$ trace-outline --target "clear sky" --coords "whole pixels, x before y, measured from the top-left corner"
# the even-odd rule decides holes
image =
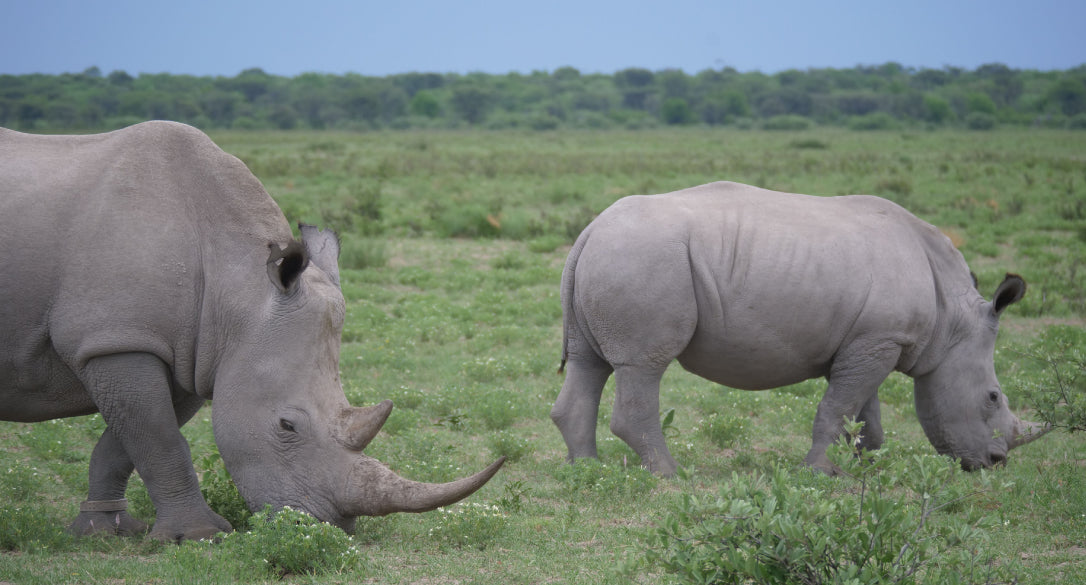
[[[585,73],[611,73],[629,67],[681,69],[688,73],[730,66],[744,72],[873,65],[894,61],[909,67],[938,68],[949,66],[971,69],[994,61],[1019,69],[1067,69],[1086,63],[1086,0],[768,0],[742,1],[674,0],[551,0],[534,2],[478,0],[242,0],[0,0],[0,74],[80,72],[95,65],[105,74],[114,71],[232,76],[255,66],[275,75],[294,76],[304,72],[355,73],[378,76],[407,72],[496,73],[547,71],[570,65]]]

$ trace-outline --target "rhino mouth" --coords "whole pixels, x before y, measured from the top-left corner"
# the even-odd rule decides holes
[[[982,458],[960,458],[960,464],[962,469],[967,472],[977,471],[983,469],[987,469],[1006,466],[1007,456],[1005,452],[993,452]]]

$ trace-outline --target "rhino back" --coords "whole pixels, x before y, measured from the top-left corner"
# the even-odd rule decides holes
[[[290,239],[289,225],[261,185],[239,160],[223,152],[198,130],[176,123],[150,122],[106,134],[83,136],[39,136],[0,130],[0,248],[14,253],[0,284],[0,329],[17,332],[13,344],[0,345],[0,390],[13,379],[17,390],[55,390],[72,382],[70,371],[92,356],[122,351],[150,351],[175,368],[180,384],[192,386],[191,366],[204,302],[219,280],[231,278],[231,265],[243,256],[266,251],[267,242]]]
[[[943,235],[893,203],[871,196],[817,197],[776,192],[732,183],[716,183],[668,194],[624,198],[607,210],[591,225],[589,238],[577,263],[576,286],[587,285],[578,299],[583,306],[589,296],[609,299],[587,309],[586,326],[605,355],[617,321],[632,318],[619,313],[657,311],[669,316],[671,322],[695,319],[688,338],[671,340],[667,347],[682,346],[678,358],[684,367],[706,378],[735,387],[754,389],[770,388],[826,374],[833,357],[843,345],[866,339],[895,342],[904,348],[899,369],[908,369],[920,356],[936,325],[939,302],[935,271],[950,271],[954,282],[968,281],[968,268]],[[618,260],[624,266],[622,278],[604,276]]]

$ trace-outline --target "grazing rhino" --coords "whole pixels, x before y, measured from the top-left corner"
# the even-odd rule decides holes
[[[677,467],[665,444],[659,417],[659,385],[665,369],[675,358],[688,371],[723,385],[750,390],[773,388],[823,376],[829,384],[817,410],[807,465],[832,473],[825,451],[841,432],[846,416],[865,422],[861,446],[875,450],[883,441],[877,393],[879,385],[894,369],[913,377],[917,415],[930,442],[941,453],[956,457],[967,470],[1003,463],[1009,450],[1044,433],[1042,425],[1020,421],[1009,409],[994,371],[993,354],[1000,313],[1025,294],[1025,281],[1009,274],[989,303],[982,298],[962,256],[942,233],[892,202],[871,196],[817,197],[777,192],[721,181],[668,194],[624,197],[600,214],[580,235],[567,257],[561,284],[564,329],[562,365],[568,372],[551,414],[567,445],[569,459],[597,456],[595,430],[602,388],[613,371],[617,384],[610,430],[634,449],[651,472],[671,476]]]
[[[333,233],[302,225],[302,242],[295,241],[283,214],[249,170],[196,129],[177,123],[149,122],[105,134],[81,136],[38,136],[0,129],[0,248],[7,254],[0,285],[0,420],[32,422],[100,412],[108,426],[91,454],[88,498],[71,527],[76,532],[136,533],[147,527],[126,513],[124,495],[133,467],[145,482],[157,514],[151,536],[167,540],[203,538],[232,527],[203,500],[186,441],[178,429],[212,398],[212,424],[222,459],[250,508],[293,506],[350,531],[357,516],[428,510],[463,499],[487,482],[503,463],[501,459],[476,475],[446,484],[426,484],[405,480],[362,452],[390,414],[391,401],[364,408],[349,407],[337,371],[345,304],[339,285],[337,238]]]

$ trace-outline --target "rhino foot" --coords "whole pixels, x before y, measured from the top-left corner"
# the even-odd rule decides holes
[[[843,471],[840,467],[830,461],[825,452],[825,448],[819,451],[812,449],[805,458],[804,464],[813,470],[820,472],[832,477],[842,475]]]
[[[163,518],[161,513],[150,533],[152,539],[170,542],[180,542],[184,540],[197,540],[210,539],[221,533],[228,533],[233,531],[232,526],[223,518],[208,508],[205,515],[193,514],[190,510],[188,515],[183,517]]]
[[[148,524],[134,518],[125,511],[116,511],[112,512],[81,512],[69,526],[68,531],[77,536],[100,535],[134,536],[145,534],[149,528]]]

